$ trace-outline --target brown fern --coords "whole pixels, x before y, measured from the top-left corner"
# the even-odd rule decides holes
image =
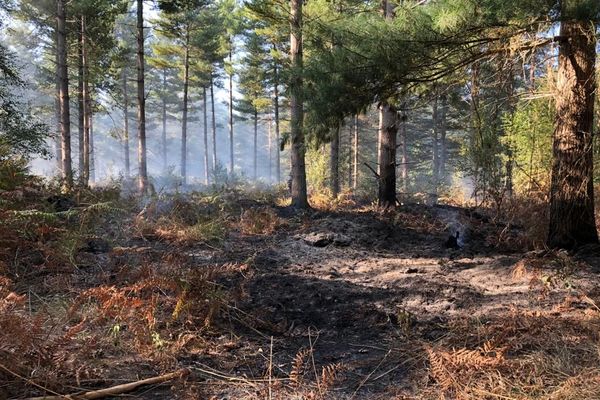
[[[301,385],[305,371],[305,366],[307,358],[311,355],[311,349],[303,349],[298,351],[293,361],[291,370],[289,376],[290,384],[292,388],[297,388]]]

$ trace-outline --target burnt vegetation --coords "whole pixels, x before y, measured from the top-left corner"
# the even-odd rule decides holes
[[[128,397],[146,399],[596,399],[600,390],[600,302],[599,185],[597,42],[600,8],[596,0],[510,2],[461,0],[363,2],[192,0],[0,0],[0,399],[79,399]]]

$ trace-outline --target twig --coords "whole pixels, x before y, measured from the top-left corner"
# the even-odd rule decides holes
[[[31,385],[50,393],[57,395],[56,399],[62,399],[66,397],[67,396],[62,396],[56,392],[53,391],[44,387],[29,379],[9,369],[2,364],[0,364],[0,368],[4,370],[6,372],[20,379],[21,379]]]
[[[81,393],[76,393],[68,395],[46,396],[29,398],[24,400],[52,400],[75,399],[79,400],[96,399],[117,395],[132,391],[143,385],[149,385],[161,383],[185,376],[190,373],[188,369],[180,369],[178,371],[158,376],[137,381],[119,385],[103,389]]]
[[[271,336],[270,348],[269,365],[269,370],[268,368],[269,376],[268,374],[269,382],[268,388],[269,394],[269,400],[273,399],[272,398],[272,370],[273,350],[273,336]]]
[[[385,355],[374,369],[363,379],[350,398],[351,400],[355,397],[357,393],[362,387],[378,369],[383,363],[391,352],[391,348]]]
[[[314,348],[311,335],[311,330],[309,326],[308,331],[308,333],[310,349],[311,360],[313,369],[315,376],[315,382],[316,382],[320,397],[322,399],[323,395],[319,381],[319,377],[317,373],[315,364],[314,355]]]

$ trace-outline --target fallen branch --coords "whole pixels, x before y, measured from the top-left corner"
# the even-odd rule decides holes
[[[183,369],[170,373],[137,381],[119,385],[108,388],[93,391],[76,393],[68,395],[46,396],[36,397],[25,399],[26,400],[65,400],[63,399],[80,400],[97,399],[121,394],[133,391],[134,390],[141,386],[161,383],[188,375],[190,371],[187,369]]]

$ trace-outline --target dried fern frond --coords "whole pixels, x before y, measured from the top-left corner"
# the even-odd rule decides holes
[[[305,371],[306,361],[311,354],[312,353],[311,349],[303,349],[298,351],[294,358],[289,376],[290,384],[292,388],[297,388],[301,385]]]

